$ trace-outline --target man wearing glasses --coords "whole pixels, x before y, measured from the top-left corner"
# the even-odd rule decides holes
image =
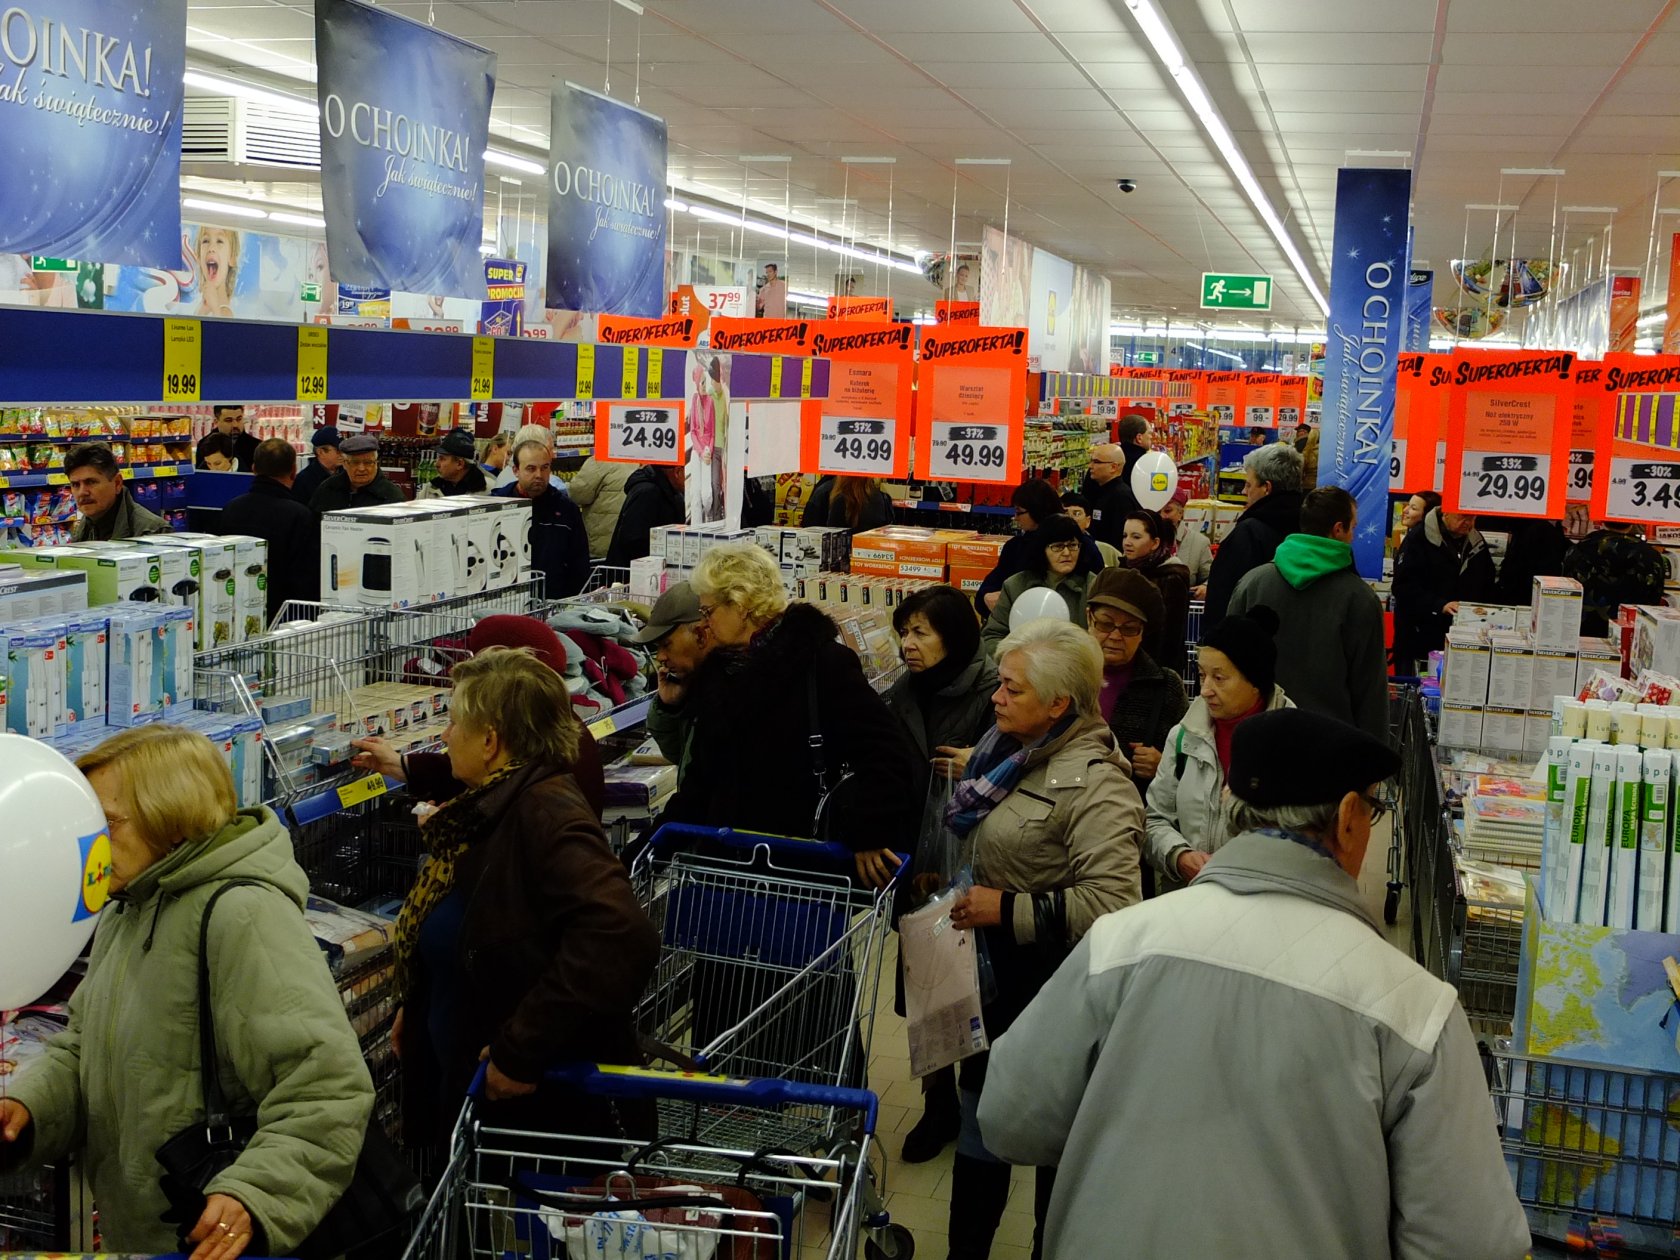
[[[1385,940],[1358,886],[1358,876],[1384,805],[1377,797],[1400,763],[1397,753],[1358,729],[1305,710],[1285,709],[1258,715],[1235,730],[1228,779],[1235,836],[1212,857],[1188,889],[1100,918],[1014,1024],[993,1044],[978,1116],[985,1147],[1012,1164],[1059,1168],[1045,1224],[1045,1255],[1111,1255],[1118,1236],[1135,1255],[1473,1257],[1484,1260],[1525,1255],[1531,1238],[1504,1159],[1476,1044],[1455,992]],[[1183,1199],[1186,1170],[1199,1170],[1242,1192],[1199,1194],[1190,1210]]]
[[[1089,501],[1091,519],[1090,532],[1095,539],[1118,549],[1121,545],[1126,515],[1140,506],[1130,486],[1130,475],[1133,465],[1150,447],[1150,432],[1148,418],[1135,414],[1124,417],[1118,425],[1119,444],[1106,444],[1091,448],[1090,471],[1082,488],[1083,495]]]
[[[377,436],[370,434],[358,434],[343,440],[340,448],[343,457],[341,469],[324,480],[311,497],[309,506],[319,515],[332,511],[403,502],[403,490],[380,472]]]

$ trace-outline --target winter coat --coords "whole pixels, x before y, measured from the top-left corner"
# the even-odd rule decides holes
[[[72,542],[79,543],[93,540],[102,541],[115,541],[171,532],[172,528],[166,520],[140,505],[125,486],[119,492],[117,500],[108,514],[95,522],[82,515],[77,518],[72,531]]]
[[[1068,618],[1076,627],[1085,625],[1085,600],[1092,578],[1090,573],[1076,572],[1053,583],[1046,576],[1024,570],[1004,582],[1001,596],[982,630],[982,647],[995,657],[997,646],[1010,634],[1010,617],[1014,602],[1029,590],[1040,587],[1050,587],[1059,593],[1068,607]]]
[[[559,599],[579,594],[589,579],[590,567],[588,540],[580,511],[567,495],[550,486],[536,499],[531,500],[531,567],[546,578],[545,594],[548,599]],[[493,492],[500,497],[519,498],[519,492],[516,484]]]
[[[1163,618],[1148,636],[1147,647],[1151,655],[1162,665],[1182,675],[1187,665],[1188,650],[1186,640],[1191,581],[1188,569],[1175,555],[1157,564],[1136,564],[1123,560],[1121,565],[1148,578],[1160,594],[1163,605]]]
[[[1532,603],[1532,580],[1538,576],[1558,576],[1564,573],[1565,558],[1571,547],[1563,525],[1558,521],[1534,520],[1517,524],[1513,529],[1499,570],[1494,592],[1496,603],[1524,607]]]
[[[1117,699],[1109,718],[1109,726],[1122,753],[1129,757],[1133,743],[1161,751],[1165,749],[1170,732],[1184,718],[1189,702],[1182,677],[1154,661],[1147,652],[1140,650],[1133,659],[1131,680]]]
[[[1208,579],[1203,622],[1204,633],[1223,619],[1236,586],[1247,573],[1271,561],[1284,538],[1297,532],[1303,496],[1299,491],[1274,491],[1242,512],[1214,556]]]
[[[798,523],[804,526],[815,526],[827,524],[836,477],[832,475],[826,475],[819,478],[813,487]]]
[[[294,498],[305,506],[309,506],[315,491],[333,475],[318,459],[313,457],[298,471],[290,491]]]
[[[1142,452],[1136,448],[1124,448],[1126,461],[1122,472],[1105,483],[1099,483],[1088,474],[1080,491],[1090,505],[1091,524],[1090,532],[1093,537],[1117,548],[1121,546],[1126,515],[1140,507],[1130,485],[1130,469]]]
[[[287,600],[310,601],[319,599],[320,563],[320,519],[306,506],[297,501],[285,484],[267,477],[254,478],[250,491],[231,500],[217,517],[217,533],[259,536],[267,541],[267,618],[272,621]]]
[[[1444,605],[1453,601],[1486,602],[1493,598],[1496,582],[1495,566],[1483,536],[1474,528],[1463,541],[1452,537],[1443,527],[1441,509],[1436,508],[1406,534],[1396,554],[1393,568],[1394,658],[1397,673],[1408,673],[1431,652],[1443,647],[1453,615],[1443,611]]]
[[[569,483],[568,490],[573,501],[582,511],[592,557],[606,557],[612,543],[616,527],[626,502],[628,480],[636,470],[625,464],[591,458],[585,462]]]
[[[248,473],[252,471],[254,456],[260,441],[253,435],[242,431],[232,435],[233,453],[237,471]],[[195,447],[194,459],[195,469],[205,469],[205,449],[212,437],[217,436],[217,430],[213,430],[200,439]]]
[[[476,463],[468,462],[460,479],[451,483],[440,476],[432,482],[433,487],[444,496],[449,496],[487,493],[488,487],[484,473]]]
[[[1661,605],[1669,568],[1664,555],[1637,534],[1600,529],[1590,534],[1567,553],[1560,570],[1563,574],[1581,583],[1583,590],[1581,633],[1586,637],[1605,637],[1621,605]]]
[[[448,801],[466,789],[466,785],[454,778],[447,752],[412,752],[404,755],[407,790],[412,798],[438,804]],[[578,754],[568,770],[596,819],[601,818],[605,810],[605,791],[604,770],[597,741],[586,725],[581,727]]]
[[[1169,732],[1162,754],[1161,765],[1149,789],[1146,855],[1159,873],[1162,891],[1185,887],[1177,867],[1178,857],[1190,850],[1216,854],[1229,838],[1228,816],[1223,798],[1226,777],[1218,759],[1214,723],[1204,698],[1196,697],[1181,722]],[[1266,712],[1295,707],[1281,686],[1275,686]]]
[[[1384,940],[1353,879],[1327,858],[1287,839],[1251,833],[1230,840],[1187,891],[1100,920],[1016,1023],[994,1046],[978,1118],[985,1146],[1010,1163],[1059,1168],[1045,1233],[1045,1256],[1117,1255],[1175,1255],[1244,1260],[1296,1255],[1321,1260],[1512,1260],[1527,1253],[1531,1236],[1504,1159],[1477,1047],[1454,991]],[[1186,1176],[1213,1169],[1224,1191],[1186,1197]]]
[[[683,492],[672,485],[665,469],[657,466],[648,466],[633,471],[624,483],[624,500],[605,553],[607,566],[625,568],[633,560],[649,555],[651,530],[656,526],[683,524],[687,516]]]
[[[1391,741],[1388,695],[1388,678],[1382,604],[1368,583],[1355,572],[1348,544],[1312,535],[1296,534],[1283,541],[1273,562],[1251,571],[1239,584],[1229,606],[1230,613],[1245,613],[1257,606],[1268,607],[1278,615],[1276,680],[1297,706],[1355,726],[1385,743]]]
[[[1177,558],[1187,567],[1192,587],[1207,584],[1213,561],[1212,548],[1207,536],[1198,529],[1182,524],[1177,529]]]
[[[502,781],[476,804],[480,825],[457,864],[454,888],[466,897],[455,952],[453,1035],[447,1061],[438,1063],[427,1035],[429,1008],[439,979],[421,966],[405,1002],[404,1102],[411,1137],[440,1136],[454,1120],[454,1101],[463,1095],[486,1046],[496,1067],[518,1082],[536,1082],[551,1065],[578,1060],[622,1064],[641,1063],[633,1013],[658,960],[660,938],[636,899],[623,865],[608,847],[599,822],[569,772],[533,763]],[[511,1128],[577,1134],[614,1133],[611,1104],[565,1090],[547,1089],[489,1106],[486,1122]]]
[[[989,616],[991,609],[985,602],[986,595],[1002,590],[1004,584],[1009,578],[1026,571],[1033,549],[1029,541],[1033,534],[1029,532],[1011,536],[1000,549],[997,563],[978,588],[974,600],[977,611],[982,620]],[[1080,570],[1095,571],[1117,562],[1101,549],[1107,544],[1098,543],[1089,532],[1081,535]]]
[[[405,497],[401,488],[381,474],[376,475],[372,482],[358,489],[352,489],[347,473],[341,469],[327,477],[311,497],[309,505],[319,516],[328,512],[353,508],[364,508],[403,502]]]
[[[1303,491],[1313,489],[1319,484],[1320,428],[1316,426],[1311,429],[1304,442],[1299,448],[1303,458],[1302,481]]]
[[[267,886],[235,888],[220,899],[211,920],[208,952],[219,1077],[235,1116],[257,1115],[261,1127],[238,1159],[206,1188],[239,1200],[262,1228],[271,1254],[286,1255],[315,1228],[349,1183],[373,1102],[372,1082],[327,963],[301,912],[309,881],[294,859],[291,837],[272,810],[246,810],[209,840],[182,845],[145,870],[104,910],[96,931],[87,975],[70,1000],[70,1027],[8,1086],[8,1095],[27,1106],[34,1120],[23,1136],[32,1163],[52,1162],[79,1151],[98,1205],[106,1249],[157,1255],[176,1251],[175,1227],[159,1220],[166,1208],[156,1147],[204,1116],[199,1069],[197,970],[199,933],[204,907],[217,886],[238,878]]]
[[[982,929],[996,983],[996,997],[983,1008],[984,1026],[991,1039],[1007,1029],[1078,941],[1102,915],[1139,903],[1142,896],[1140,854],[1145,812],[1125,758],[1101,718],[1081,718],[1055,740],[1031,753],[1018,783],[972,833],[975,885],[1003,890],[1007,917],[999,927]],[[986,1067],[973,1059],[963,1062],[963,1088],[978,1088]]]
[[[994,715],[991,698],[998,685],[997,668],[982,645],[962,671],[951,682],[924,700],[921,694],[912,684],[913,674],[902,675],[884,695],[885,704],[903,726],[915,746],[919,762],[919,793],[925,795],[937,747],[972,747],[993,723]]]
[[[815,606],[795,602],[742,649],[714,649],[695,672],[683,710],[693,724],[688,767],[663,819],[793,836],[811,836],[819,797],[809,739],[812,731],[811,698],[813,681],[828,784],[834,785],[844,765],[855,775],[830,801],[831,837],[854,849],[892,848],[906,853],[917,832],[922,801],[915,795],[915,752],[905,731],[867,681],[856,653],[840,641],[834,620]]]
[[[864,504],[857,524],[853,527],[846,518],[844,498],[836,496],[830,498],[826,521],[818,522],[810,517],[809,508],[806,515],[807,519],[834,527],[845,527],[853,534],[893,524],[893,512],[892,499],[883,491],[876,491],[874,495]]]

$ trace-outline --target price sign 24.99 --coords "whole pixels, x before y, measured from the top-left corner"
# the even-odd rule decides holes
[[[655,402],[599,402],[596,411],[596,457],[602,460],[642,464],[681,465],[686,458],[685,409],[681,401]]]

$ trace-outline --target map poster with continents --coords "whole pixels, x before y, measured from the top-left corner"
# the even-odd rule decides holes
[[[913,324],[841,320],[810,324],[808,354],[831,360],[829,397],[801,404],[800,472],[853,475],[900,480],[908,476],[911,418],[913,414],[914,328]]]
[[[181,265],[180,168],[187,0],[150,0],[146,3],[113,4],[106,0],[25,0],[0,14],[0,252],[170,269]]]
[[[1342,168],[1338,173],[1323,389],[1319,475],[1322,483],[1343,486],[1357,502],[1360,526],[1352,543],[1356,568],[1366,578],[1379,578],[1383,573],[1385,523],[1387,519],[1398,364],[1409,274],[1407,266],[1411,172],[1405,169]]]
[[[1565,508],[1572,412],[1574,354],[1570,352],[1496,352],[1460,350],[1454,354],[1448,366],[1432,370],[1432,386],[1449,388],[1447,462],[1442,493],[1446,510],[1458,513],[1562,519]]]
[[[1631,522],[1642,525],[1680,526],[1680,409],[1680,393],[1621,392],[1608,414],[1602,415],[1595,453],[1591,509],[1594,519]]]
[[[555,90],[552,100],[548,201],[547,305],[553,308],[656,319],[667,311],[665,285],[667,129],[664,119],[567,82]]]
[[[482,261],[484,161],[496,67],[495,54],[426,25],[356,0],[316,0],[315,19],[322,191],[330,270],[338,283],[478,300],[486,297]]]
[[[1022,468],[1027,364],[1027,329],[1000,327],[954,328],[923,325],[917,398],[916,477],[921,480],[972,482],[998,486],[1018,484]]]

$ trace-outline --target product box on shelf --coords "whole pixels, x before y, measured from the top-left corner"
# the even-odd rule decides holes
[[[87,574],[88,600],[96,606],[122,600],[155,601],[160,597],[161,563],[156,548],[127,547],[116,549],[93,549],[77,546],[57,546],[0,553],[28,568],[83,572]]]
[[[107,641],[110,614],[102,612],[63,615],[66,647],[65,674],[66,684],[66,715],[72,725],[104,726],[106,717]]]
[[[996,567],[1003,547],[1008,540],[1002,535],[977,535],[970,538],[952,541],[947,547],[947,560],[954,574],[959,569],[978,569],[986,573]]]
[[[243,642],[262,636],[267,626],[268,543],[265,539],[246,535],[224,535],[224,539],[235,546],[234,576],[235,580],[234,611],[232,620],[234,643]]]
[[[971,540],[976,537],[975,531],[914,526],[890,525],[856,534],[850,542],[853,561],[863,560],[881,563],[915,563],[943,569],[948,562],[948,549],[951,543]]]
[[[1487,702],[1490,706],[1525,712],[1531,704],[1535,654],[1533,647],[1526,635],[1516,632],[1494,632],[1489,634],[1489,679]],[[1520,750],[1522,741],[1519,735],[1516,746]]]
[[[1508,756],[1521,756],[1524,752],[1527,740],[1527,714],[1525,710],[1490,705],[1483,710],[1479,747],[1488,751]]]
[[[657,600],[667,587],[667,575],[663,556],[650,556],[632,559],[629,567],[628,584],[629,595],[634,599]]]
[[[1579,640],[1582,605],[1582,588],[1580,583],[1572,579],[1555,576],[1538,576],[1533,579],[1531,611],[1529,628],[1535,648],[1559,649],[1571,647]]]
[[[88,609],[87,574],[81,571],[65,572],[55,570],[25,571],[19,576],[0,576],[0,621],[16,621],[35,617],[68,614],[84,611]]]
[[[473,497],[458,500],[451,522],[452,557],[455,565],[453,589],[458,596],[471,596],[506,585],[505,565],[495,565],[492,560],[498,511],[492,502]]]
[[[971,568],[954,566],[949,569],[946,581],[965,595],[972,597],[978,593],[981,586],[992,570],[988,568]]]
[[[154,656],[163,619],[161,610],[130,605],[111,607],[108,632],[107,707],[107,723],[113,726],[125,727],[159,719],[162,707],[155,689],[156,675]]]
[[[462,519],[471,544],[465,559],[468,581],[461,594],[475,594],[480,590],[496,590],[517,585],[530,565],[530,546],[531,512],[530,501],[522,498],[487,495],[454,497],[452,504],[463,513]],[[483,586],[478,586],[479,559],[484,563]]]
[[[63,731],[64,682],[62,664],[57,652],[63,640],[55,631],[35,625],[0,628],[0,648],[3,652],[8,680],[4,729],[35,739],[49,739]]]
[[[1629,665],[1634,673],[1647,669],[1680,677],[1680,609],[1663,606],[1641,606],[1637,608],[1633,629]]]
[[[1553,697],[1560,695],[1575,695],[1577,688],[1576,677],[1579,647],[1578,640],[1565,649],[1535,649],[1529,708],[1533,710],[1549,710]]]
[[[1442,701],[1437,742],[1444,748],[1478,749],[1482,746],[1484,705],[1480,702],[1472,705],[1449,704]]]
[[[1477,629],[1461,629],[1456,626],[1447,634],[1442,693],[1443,704],[1478,707],[1487,703],[1491,658],[1490,647]]]
[[[1623,673],[1621,652],[1617,644],[1611,639],[1581,638],[1577,646],[1577,667],[1574,691],[1577,695],[1595,671],[1602,670],[1619,677]],[[1665,673],[1670,671],[1658,670]]]
[[[326,513],[321,520],[321,595],[326,603],[402,609],[421,605],[437,598],[425,578],[425,549],[431,534],[430,525],[401,509],[401,504],[364,509],[349,509]]]
[[[195,614],[192,610],[165,604],[158,609],[160,620],[157,643],[154,649],[155,689],[160,705],[167,716],[192,707],[194,695]]]
[[[238,554],[236,544],[219,536],[201,533],[179,533],[152,536],[147,540],[161,547],[172,547],[188,551],[197,557],[198,600],[195,625],[198,646],[201,651],[234,643]]]
[[[155,556],[158,564],[158,603],[186,607],[196,607],[199,575],[195,552],[171,545],[151,547],[153,535],[143,539],[117,542],[83,542],[73,546],[98,552],[122,552],[139,550]]]

